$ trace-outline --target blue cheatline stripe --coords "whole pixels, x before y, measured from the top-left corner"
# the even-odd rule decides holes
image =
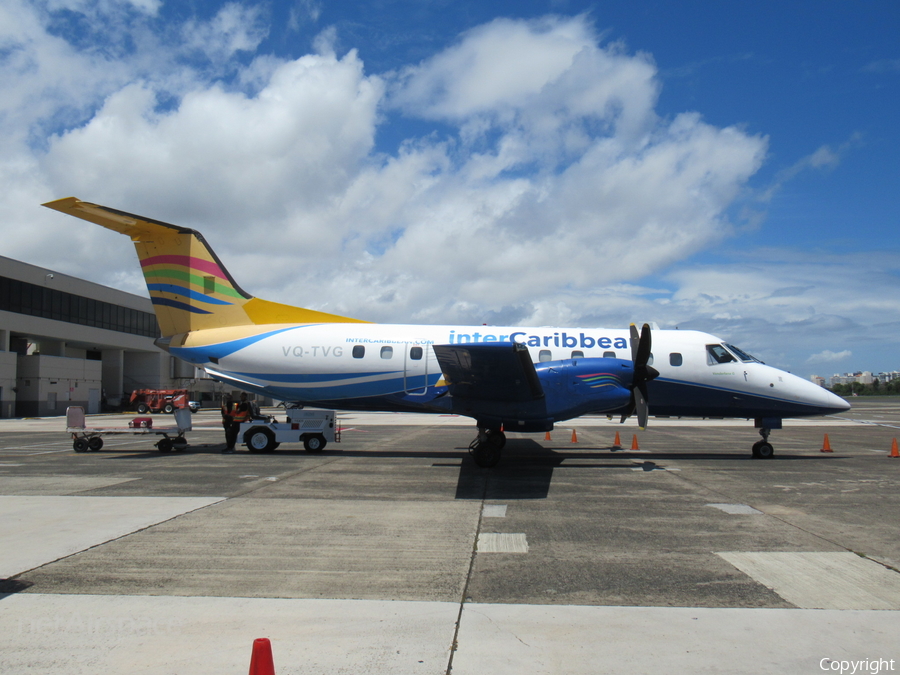
[[[399,376],[403,371],[392,371],[363,372],[345,373],[294,374],[276,373],[262,373],[236,372],[230,373],[236,377],[247,378],[272,382],[297,383],[311,383],[316,382],[329,383],[358,378],[371,378],[389,375]]]
[[[390,377],[390,373],[386,373],[389,377],[384,379],[370,381],[347,383],[337,382],[333,383],[323,382],[315,386],[298,384],[257,381],[253,383],[252,378],[240,378],[235,374],[217,370],[214,374],[216,378],[226,382],[232,382],[243,388],[251,388],[256,391],[284,400],[311,401],[330,401],[351,400],[359,398],[389,396],[422,389],[427,386],[434,387],[440,374],[429,375],[428,379],[423,375],[412,377]]]
[[[217,305],[232,305],[233,303],[229,302],[203,294],[188,288],[172,284],[148,283],[147,286],[150,291],[163,292],[184,295],[195,301]]]
[[[762,393],[724,387],[704,383],[700,383],[669,378],[660,377],[653,380],[663,383],[675,384],[680,386],[697,388],[709,391],[721,392],[748,397],[754,397],[759,399],[782,403],[803,407],[821,408],[822,406],[815,404],[802,403],[792,399]]]
[[[654,396],[652,389],[656,382],[683,387],[689,390],[700,390],[704,392],[723,392],[739,396],[744,399],[748,399],[755,405],[760,405],[760,400],[764,404],[779,403],[785,408],[771,413],[771,417],[780,417],[784,418],[824,414],[829,414],[835,410],[827,405],[815,403],[807,403],[792,399],[724,387],[666,378],[657,378],[650,383],[651,391],[650,395],[651,407],[653,406]],[[751,405],[738,407],[729,410],[724,416],[729,417],[747,417],[741,413],[753,407]],[[686,399],[693,395],[687,390],[682,396]]]
[[[184,303],[166,298],[152,296],[150,301],[155,305],[167,306],[197,314],[211,314],[212,312],[198,308],[196,308]]]

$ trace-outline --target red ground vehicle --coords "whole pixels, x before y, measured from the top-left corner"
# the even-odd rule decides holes
[[[187,389],[137,389],[132,392],[129,400],[132,405],[136,404],[137,413],[144,414],[149,412],[158,413],[172,414],[176,408],[189,408],[189,393]]]

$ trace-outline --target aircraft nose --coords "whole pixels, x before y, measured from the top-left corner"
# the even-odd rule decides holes
[[[809,381],[803,380],[804,386],[803,396],[808,404],[819,408],[822,414],[835,414],[845,412],[851,409],[851,405],[846,400],[821,386]]]

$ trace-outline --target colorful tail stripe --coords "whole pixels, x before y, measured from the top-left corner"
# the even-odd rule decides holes
[[[244,297],[230,285],[226,285],[211,277],[205,277],[197,275],[181,269],[158,267],[154,266],[153,268],[146,268],[143,270],[145,279],[149,285],[153,279],[169,279],[181,282],[188,285],[192,284],[220,295],[225,295],[239,299]]]
[[[175,265],[183,267],[193,271],[202,272],[216,276],[230,283],[228,277],[218,264],[214,262],[191,256],[190,255],[159,255],[147,258],[141,261],[141,266],[145,268],[149,266],[160,265]]]
[[[230,306],[236,304],[232,300],[246,299],[233,286],[228,276],[216,262],[192,256],[172,254],[150,256],[140,261],[152,302],[157,305],[175,308],[195,314],[212,314],[198,305]]]
[[[192,300],[206,303],[220,305],[231,305],[233,303],[218,299],[211,296],[200,293],[189,288],[172,284],[148,283],[148,290],[153,291],[187,295]]]
[[[211,314],[212,312],[191,306],[181,302],[167,298],[155,296],[151,296],[151,301],[154,305],[165,306],[187,311],[196,314]]]

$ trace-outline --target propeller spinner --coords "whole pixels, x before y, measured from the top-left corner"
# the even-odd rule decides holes
[[[645,323],[642,328],[639,336],[636,324],[630,324],[632,360],[634,365],[634,371],[631,389],[631,400],[627,412],[622,415],[621,423],[637,411],[639,428],[646,429],[648,417],[648,402],[647,383],[658,377],[659,372],[648,364],[651,354],[651,330],[649,325]]]

